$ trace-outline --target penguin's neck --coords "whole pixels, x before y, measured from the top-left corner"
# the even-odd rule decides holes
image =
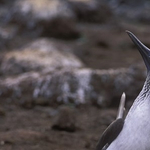
[[[147,77],[143,87],[141,91],[135,101],[133,105],[135,105],[135,106],[145,102],[147,100],[149,100],[150,102],[150,70],[147,74]]]
[[[133,117],[133,113],[135,113],[139,114],[139,111],[144,110],[143,112],[147,110],[146,108],[150,106],[150,105],[148,105],[150,102],[150,72],[148,72],[147,75],[147,77],[143,87],[137,98],[135,100],[129,111],[127,116],[126,119],[127,121],[127,118]]]
[[[148,72],[147,75],[147,77],[143,87],[138,97],[137,96],[137,101],[140,101],[138,100],[143,101],[146,97],[147,99],[150,95],[150,72]]]

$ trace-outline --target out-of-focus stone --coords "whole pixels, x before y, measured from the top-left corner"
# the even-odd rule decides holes
[[[4,0],[0,0],[0,4],[3,4],[4,2]]]
[[[89,69],[83,68],[85,69],[74,69],[68,70],[64,69],[51,72],[43,73],[34,73],[32,72],[24,74],[14,78],[13,77],[0,80],[0,93],[1,93],[0,97],[7,100],[21,104],[25,103],[26,101],[34,105],[39,104],[38,99],[43,100],[45,105],[47,101],[47,105],[52,104],[69,104],[71,103],[75,105],[83,104],[87,103],[91,104],[95,104],[101,106],[115,105],[119,102],[122,92],[126,92],[128,99],[134,99],[135,97],[141,89],[145,78],[145,72],[141,69],[137,68],[109,70],[95,70]]]
[[[69,1],[71,6],[75,13],[77,17],[80,21],[89,22],[104,23],[109,21],[112,20],[113,16],[113,13],[110,7],[106,3],[102,3],[98,1],[94,0],[87,0],[85,1],[81,0],[77,1],[75,0],[71,0]]]
[[[0,48],[6,49],[7,46],[8,48],[8,43],[10,43],[10,42],[16,35],[18,30],[16,26],[10,25],[12,26],[0,26]]]
[[[79,33],[77,29],[76,28],[75,21],[76,23],[76,18],[73,12],[70,8],[67,2],[68,1],[62,0],[35,0],[23,0],[25,1],[20,0],[16,0],[13,6],[12,7],[12,16],[11,21],[20,25],[21,29],[22,30],[27,29],[33,31],[31,30],[36,30],[39,35],[47,36],[50,37],[63,38],[70,39],[79,37]]]
[[[76,129],[77,128],[76,123],[76,111],[74,109],[67,107],[61,107],[54,123],[52,126],[52,129],[61,131],[74,132]]]
[[[141,24],[141,22],[148,23],[150,22],[150,13],[149,15],[150,8],[150,4],[149,0],[142,0],[144,1],[136,0],[103,0],[103,2],[109,5],[112,9],[114,13],[115,14],[120,17],[123,17],[124,19],[128,19],[132,21],[134,20],[135,21],[140,21]]]
[[[5,54],[1,63],[1,74],[6,75],[20,74],[20,73],[32,71],[46,71],[64,68],[76,68],[83,67],[83,63],[75,56],[67,46],[63,44],[53,40],[45,39],[42,38],[34,41],[29,44],[21,49],[19,49],[16,51],[12,51]]]
[[[5,1],[0,1],[0,48],[2,52],[2,49],[7,48],[8,44],[10,41],[11,40],[16,36],[18,30],[17,26],[11,24],[7,24],[10,18],[10,11],[9,2],[5,2],[8,0],[3,0]],[[4,2],[4,4],[1,4],[1,2]]]
[[[6,115],[6,113],[4,109],[5,108],[0,107],[0,117],[2,117]]]

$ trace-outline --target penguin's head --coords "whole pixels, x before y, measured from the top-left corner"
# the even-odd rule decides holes
[[[133,42],[137,47],[139,51],[142,56],[144,61],[147,68],[147,71],[150,72],[150,49],[143,44],[134,34],[129,31],[126,31],[129,36]]]

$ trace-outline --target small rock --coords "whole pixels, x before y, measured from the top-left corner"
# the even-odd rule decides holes
[[[54,124],[52,127],[52,129],[62,131],[72,132],[76,131],[76,114],[75,110],[68,107],[62,107],[61,106],[60,111]]]

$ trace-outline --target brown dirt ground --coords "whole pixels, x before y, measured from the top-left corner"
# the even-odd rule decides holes
[[[76,121],[75,122],[76,126],[74,132],[63,131],[57,130],[53,130],[52,127],[54,125],[55,119],[60,112],[53,114],[53,110],[57,112],[58,109],[47,107],[36,106],[35,108],[31,109],[23,109],[19,107],[15,106],[7,106],[9,105],[3,107],[3,111],[1,108],[0,125],[0,149],[3,150],[61,150],[70,150],[70,149],[74,150],[78,149],[79,150],[94,149],[95,146],[99,138],[101,132],[115,119],[116,113],[116,109],[100,109],[93,106],[80,106],[78,109],[77,107],[74,116]],[[65,106],[72,110],[73,108],[69,106]],[[3,114],[5,111],[5,115]]]
[[[70,123],[70,118],[73,118],[74,130],[73,132],[56,130],[52,128],[56,124],[56,119],[61,113],[58,108],[53,108],[49,106],[44,107],[40,106],[36,106],[31,109],[25,109],[19,106],[7,104],[2,104],[0,108],[0,150],[67,150],[84,150],[88,149],[90,150],[94,149],[98,140],[100,135],[104,130],[116,117],[117,109],[113,108],[102,109],[95,106],[87,106],[85,105],[75,108],[72,106],[64,106],[69,108],[69,114],[71,109],[74,111],[73,115],[70,115],[69,119],[63,119]],[[117,25],[106,26],[83,24],[78,25],[81,31],[82,35],[80,39],[73,41],[61,41],[73,48],[76,55],[80,57],[85,64],[85,66],[98,69],[103,69],[123,67],[128,67],[133,64],[143,62],[139,54],[133,45],[131,41],[127,35],[124,31],[127,29],[133,32],[143,41],[148,45],[150,38],[149,26],[143,25],[132,24],[121,22]]]

